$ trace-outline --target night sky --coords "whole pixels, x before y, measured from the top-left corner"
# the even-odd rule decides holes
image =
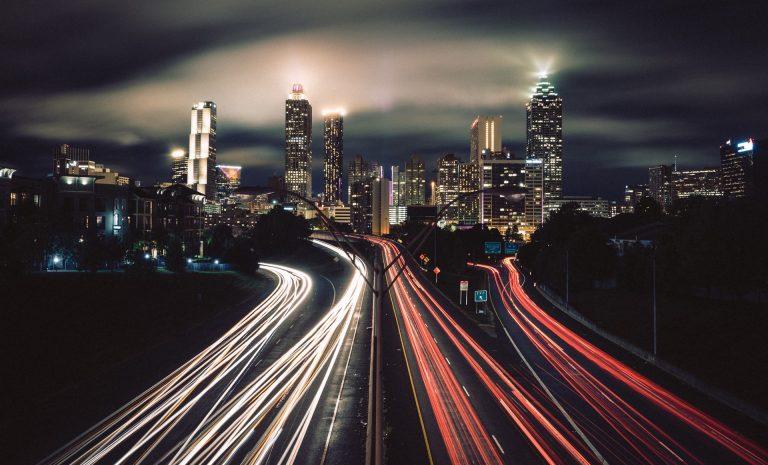
[[[568,1],[384,1],[346,0],[324,3],[308,0],[267,3],[242,0],[195,2],[167,1],[10,1],[0,19],[0,48],[3,64],[0,73],[0,164],[32,176],[46,174],[54,146],[64,142],[91,148],[91,159],[149,183],[170,178],[169,150],[188,145],[190,106],[201,99],[218,103],[218,162],[244,165],[244,183],[261,184],[269,174],[282,174],[284,101],[293,82],[301,82],[314,109],[314,190],[322,186],[322,108],[346,107],[345,160],[358,153],[384,164],[401,163],[413,153],[422,156],[432,170],[438,157],[448,151],[468,159],[470,124],[476,114],[503,114],[503,144],[519,155],[524,155],[525,103],[538,72],[546,69],[564,101],[564,178],[566,195],[599,195],[618,200],[626,183],[647,181],[647,166],[672,162],[675,154],[681,167],[718,165],[718,147],[724,140],[767,136],[768,3],[687,1],[630,2]]]

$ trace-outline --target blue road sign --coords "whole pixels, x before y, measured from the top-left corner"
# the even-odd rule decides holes
[[[477,302],[486,302],[487,300],[487,290],[476,290],[474,294],[474,301]]]
[[[501,242],[485,242],[484,245],[485,254],[501,254],[502,249]]]
[[[517,254],[519,250],[519,244],[517,243],[511,242],[507,242],[504,244],[505,254]]]

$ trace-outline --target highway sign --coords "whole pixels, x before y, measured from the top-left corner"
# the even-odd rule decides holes
[[[460,281],[460,291],[468,291],[468,288],[469,282],[465,280],[461,280],[463,281]]]
[[[441,270],[437,267],[436,266],[433,270],[433,271],[436,275],[440,273]]]
[[[474,294],[474,301],[477,302],[486,302],[487,300],[487,290],[476,290]]]
[[[517,254],[519,250],[519,244],[517,243],[511,242],[507,242],[504,244],[504,248],[505,254]]]
[[[484,248],[485,254],[501,254],[502,249],[501,244],[501,242],[485,242],[484,244]]]

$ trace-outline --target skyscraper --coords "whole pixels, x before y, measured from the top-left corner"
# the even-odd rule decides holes
[[[437,181],[437,206],[441,209],[452,202],[458,197],[461,188],[459,168],[461,164],[461,160],[454,155],[449,153],[438,160]],[[454,223],[458,220],[458,205],[454,204],[445,213],[444,217],[447,222]]]
[[[458,223],[462,225],[473,225],[479,222],[479,200],[478,195],[468,195],[457,202],[457,211]],[[477,191],[480,187],[479,174],[479,163],[459,163],[459,189],[461,194]]]
[[[660,165],[649,168],[649,175],[648,192],[649,196],[658,202],[665,210],[669,209],[672,203],[672,167],[669,165]]]
[[[526,159],[542,159],[542,164],[544,207],[546,211],[548,201],[561,199],[563,194],[562,123],[562,98],[556,93],[553,85],[547,81],[546,75],[542,75],[535,88],[534,92],[526,106],[527,114],[527,134]]]
[[[171,163],[172,173],[171,182],[174,184],[186,184],[188,176],[188,158],[187,153],[183,150],[180,149],[172,151],[171,155],[172,159]]]
[[[719,168],[703,168],[681,171],[675,171],[672,173],[673,191],[673,199],[683,199],[696,196],[699,197],[717,197],[722,196],[721,179]]]
[[[405,203],[406,206],[419,205],[425,205],[426,201],[426,186],[424,162],[413,155],[410,160],[406,163],[405,178],[405,190],[406,194]]]
[[[234,193],[237,188],[240,187],[242,166],[226,165],[217,165],[217,199],[223,204],[228,205],[236,203]]]
[[[324,164],[325,186],[324,192],[325,196],[325,202],[329,204],[334,204],[341,200],[343,169],[343,135],[344,113],[342,109],[323,112],[324,120],[324,148],[325,154]]]
[[[482,157],[483,150],[488,149],[492,152],[500,152],[502,148],[501,126],[502,122],[502,115],[496,116],[477,116],[471,125],[470,130],[470,163],[477,163]]]
[[[206,101],[193,104],[191,112],[191,129],[189,141],[189,155],[187,179],[187,185],[210,200],[214,200],[216,196],[216,138],[217,108],[215,102]]]
[[[302,84],[294,84],[285,104],[286,109],[285,118],[285,181],[287,190],[298,193],[308,198],[312,197],[312,178],[311,174],[312,162],[311,144],[312,140],[312,108],[304,93]]]
[[[390,193],[392,185],[389,179],[380,177],[376,177],[372,179],[372,195],[371,208],[372,212],[371,233],[374,235],[384,235],[389,234],[389,225],[390,227],[389,213]]]
[[[349,203],[351,204],[352,194],[352,188],[353,184],[359,181],[363,181],[373,176],[372,171],[368,162],[364,160],[361,154],[356,154],[353,159],[349,161],[347,175],[348,194],[347,198]]]
[[[730,140],[720,147],[722,186],[723,196],[734,198],[752,195],[754,186],[753,180],[754,152],[754,141],[751,139],[732,145]]]
[[[531,233],[544,222],[544,188],[543,159],[528,157],[525,161],[525,184],[526,188],[525,209],[525,215],[526,231]]]
[[[482,189],[514,187],[523,187],[526,176],[526,160],[518,159],[498,153],[497,155],[484,157],[482,161],[481,184]],[[515,225],[522,226],[525,213],[524,203],[508,201],[505,196],[482,193],[479,197],[480,203],[480,222],[490,228],[495,228],[502,232]]]

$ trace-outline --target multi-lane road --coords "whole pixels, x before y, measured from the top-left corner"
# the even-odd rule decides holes
[[[351,365],[357,344],[364,340],[365,322],[360,319],[365,288],[365,264],[357,259],[355,265],[340,249],[318,242],[316,246],[323,247],[347,264],[349,278],[339,290],[328,281],[331,291],[328,299],[316,298],[318,283],[307,273],[283,266],[263,264],[262,269],[276,276],[277,288],[223,336],[175,371],[43,461],[50,464],[129,463],[164,463],[187,464],[210,463],[344,463],[355,454],[343,440],[345,436],[359,437],[360,426],[353,423],[355,405],[340,402],[349,376],[367,372],[367,362],[360,366],[359,357]],[[360,450],[360,440],[352,448]]]
[[[388,271],[388,283],[404,269],[389,291],[418,417],[420,434],[429,463],[622,463],[713,463],[768,463],[768,454],[757,445],[615,359],[566,328],[535,305],[519,283],[520,276],[508,260],[503,269],[481,266],[490,275],[492,308],[496,311],[508,351],[491,351],[492,344],[431,285],[410,258],[403,257]],[[400,247],[386,240],[371,239],[381,250],[387,263],[395,259]]]

